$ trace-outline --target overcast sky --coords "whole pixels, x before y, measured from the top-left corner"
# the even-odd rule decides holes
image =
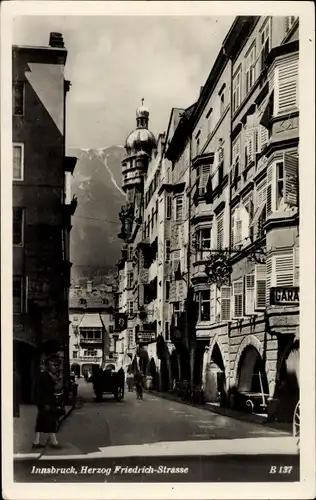
[[[73,83],[68,98],[67,146],[72,147],[94,148],[123,144],[127,135],[135,126],[135,110],[140,104],[142,96],[150,112],[150,129],[156,134],[166,130],[170,113],[172,107],[187,107],[197,100],[200,88],[205,82],[225,36],[234,18],[230,17],[175,17],[101,16],[97,17],[77,16],[51,17],[45,16],[25,16],[15,18],[13,29],[13,43],[29,45],[48,45],[50,31],[57,31],[63,34],[68,53],[65,75]]]

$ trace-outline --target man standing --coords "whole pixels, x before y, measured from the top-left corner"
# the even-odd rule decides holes
[[[56,412],[55,393],[56,378],[53,373],[54,366],[51,359],[47,358],[44,362],[43,370],[39,374],[36,395],[36,400],[38,411],[35,429],[35,437],[32,448],[37,449],[42,448],[46,445],[40,443],[40,437],[41,433],[45,433],[49,434],[50,440],[50,446],[57,449],[61,448],[56,438],[57,424]]]
[[[142,400],[143,398],[143,393],[144,379],[142,371],[139,371],[135,373],[134,379],[134,383],[136,387],[136,391],[137,399]]]

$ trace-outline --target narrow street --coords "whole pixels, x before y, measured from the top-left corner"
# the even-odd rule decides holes
[[[101,403],[95,403],[92,385],[80,380],[79,394],[84,398],[83,406],[74,410],[62,425],[58,434],[62,450],[53,450],[47,447],[37,461],[15,461],[16,480],[31,481],[55,480],[51,475],[35,475],[30,473],[33,465],[44,467],[54,466],[61,467],[74,463],[91,467],[109,467],[113,469],[118,464],[131,467],[147,465],[188,466],[191,472],[181,479],[189,482],[197,474],[196,480],[213,481],[246,481],[245,476],[249,475],[248,480],[258,481],[263,480],[297,480],[299,459],[295,452],[291,436],[286,433],[267,428],[256,424],[240,421],[197,408],[163,399],[148,393],[144,394],[143,401],[136,400],[136,393],[125,392],[125,399],[118,403],[110,395]],[[101,481],[110,480],[140,481],[139,474],[107,477],[96,474],[84,475],[81,480]],[[291,467],[291,473],[283,475],[268,474],[272,465]],[[155,481],[155,473],[141,480]],[[170,475],[163,480],[171,481],[176,479]],[[69,479],[59,474],[58,481]],[[230,467],[223,467],[223,462],[228,463]]]

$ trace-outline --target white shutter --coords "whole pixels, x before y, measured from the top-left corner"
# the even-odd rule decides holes
[[[255,306],[255,276],[254,274],[250,274],[245,276],[245,313],[246,315],[253,314]]]
[[[223,239],[224,223],[223,225],[224,219],[223,214],[221,214],[217,219],[217,249],[222,249],[223,247]]]
[[[300,284],[299,274],[300,269],[299,264],[299,246],[296,246],[294,249],[294,262],[295,266],[294,279],[294,284],[295,286],[299,286]]]
[[[231,318],[231,287],[227,286],[222,286],[220,296],[221,294],[221,308],[220,317],[221,321],[229,321]]]
[[[277,89],[277,108],[279,113],[284,111],[288,111],[294,108],[298,108],[298,55],[293,58],[288,58],[280,62],[276,69],[277,71],[278,82]]]
[[[266,212],[267,218],[274,210],[274,202],[273,204],[275,192],[273,180],[274,166],[274,164],[272,164],[268,166],[267,171],[267,176],[266,207]]]
[[[208,165],[202,165],[201,167],[200,165],[200,169],[199,188],[201,189],[205,189],[210,173],[210,166]]]
[[[242,221],[240,215],[240,208],[237,208],[235,212],[235,218],[234,237],[234,245],[235,245],[241,242],[242,238]]]
[[[293,252],[289,254],[277,255],[275,257],[275,266],[276,286],[293,286],[294,276],[294,259]]]
[[[269,139],[269,133],[267,128],[260,124],[259,126],[260,138],[260,151],[262,151],[267,144]]]
[[[274,261],[272,257],[270,256],[271,257],[267,257],[266,262],[266,306],[270,306],[270,290],[273,285],[274,287],[273,276],[274,276],[273,269],[273,265]]]
[[[243,279],[242,279],[235,281],[233,284],[233,317],[235,318],[239,318],[243,317]]]
[[[297,206],[298,204],[298,158],[288,153],[284,153],[284,202],[292,206]]]
[[[230,243],[231,247],[235,246],[234,245],[235,223],[235,210],[231,215],[231,226]]]
[[[257,264],[255,267],[255,309],[258,310],[264,310],[266,306],[266,264]]]

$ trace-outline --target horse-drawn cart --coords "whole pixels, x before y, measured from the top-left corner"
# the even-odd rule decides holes
[[[105,367],[101,367],[94,373],[93,378],[93,387],[96,399],[96,401],[102,401],[103,395],[106,394],[112,394],[117,401],[123,400],[124,396],[125,376],[123,368],[116,370],[115,365],[109,365]]]

